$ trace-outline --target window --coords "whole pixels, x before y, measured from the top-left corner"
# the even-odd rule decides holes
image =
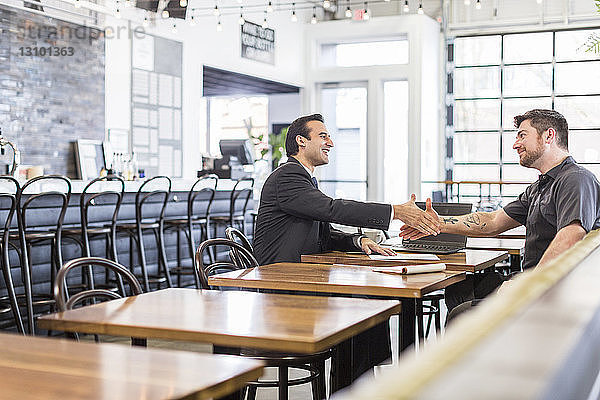
[[[565,116],[570,126],[569,143],[570,152],[578,162],[600,177],[600,115],[597,111],[600,107],[600,55],[583,51],[581,46],[594,30],[578,30],[463,37],[454,39],[454,68],[451,75],[454,99],[451,104],[454,133],[452,138],[454,167],[452,176],[454,181],[469,180],[531,182],[537,178],[537,171],[520,166],[515,152],[512,148],[515,138],[516,130],[513,124],[513,117],[534,108],[556,109]],[[522,191],[526,185],[509,185],[497,190],[503,197],[503,203],[510,201]],[[461,186],[461,197],[479,196],[479,187],[475,185],[471,188]]]
[[[407,64],[409,59],[409,51],[408,40],[404,39],[398,40],[370,41],[347,43],[343,43],[325,44],[321,45],[321,50],[320,65],[324,67],[348,67],[401,64]]]
[[[242,97],[239,96],[235,97],[209,97],[207,109],[209,110],[209,152],[212,156],[220,154],[219,143],[221,139],[247,139],[251,137],[257,138],[261,135],[264,135],[264,140],[267,141],[268,125],[268,96],[260,96]],[[255,159],[261,159],[257,145],[256,150]]]

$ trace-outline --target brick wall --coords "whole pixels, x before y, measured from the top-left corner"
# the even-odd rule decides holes
[[[22,154],[22,164],[44,166],[45,173],[65,174],[71,177],[76,176],[72,142],[79,138],[103,140],[104,136],[105,110],[105,48],[103,32],[91,28],[6,7],[0,5],[0,127],[5,137],[16,143]],[[73,56],[53,54],[65,47],[67,55],[71,47]],[[0,163],[8,164],[8,157],[0,155]],[[48,47],[52,47],[53,56],[47,54]],[[33,55],[27,56],[28,46]],[[46,48],[43,56],[41,48]]]

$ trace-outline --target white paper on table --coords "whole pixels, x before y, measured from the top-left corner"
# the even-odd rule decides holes
[[[386,261],[392,261],[413,260],[438,261],[441,259],[433,254],[411,254],[413,253],[405,254],[400,253],[393,256],[374,254],[370,254],[369,258],[373,260]]]
[[[412,274],[425,273],[440,272],[446,270],[446,265],[441,263],[433,264],[414,265],[404,266],[382,267],[373,267],[372,270],[376,272],[390,273],[401,274]]]

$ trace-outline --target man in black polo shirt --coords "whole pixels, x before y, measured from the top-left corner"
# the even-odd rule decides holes
[[[538,169],[541,174],[538,180],[532,184],[514,201],[503,208],[492,212],[477,212],[462,216],[442,217],[442,232],[462,234],[468,236],[493,236],[520,225],[526,225],[526,239],[523,269],[543,266],[578,242],[591,230],[600,228],[600,182],[590,171],[578,165],[568,152],[568,125],[566,119],[557,111],[536,109],[513,118],[518,131],[513,148],[518,152],[521,166]],[[472,275],[470,281],[446,289],[446,302],[449,310],[459,303],[483,297],[497,288],[502,282],[500,275],[488,274],[475,282]],[[399,235],[409,238],[424,236],[415,230],[405,226]]]

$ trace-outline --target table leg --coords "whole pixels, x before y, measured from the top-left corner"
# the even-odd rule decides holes
[[[400,324],[399,329],[399,354],[403,351],[410,348],[414,348],[415,340],[415,321],[416,317],[415,308],[415,300],[411,298],[401,298],[402,305],[402,309],[399,321]]]
[[[510,257],[510,268],[511,272],[520,272],[521,270],[521,256],[519,255],[511,254]]]
[[[331,393],[333,393],[345,387],[349,386],[352,382],[352,372],[351,368],[352,360],[352,342],[350,338],[336,346],[332,360],[330,381]]]

